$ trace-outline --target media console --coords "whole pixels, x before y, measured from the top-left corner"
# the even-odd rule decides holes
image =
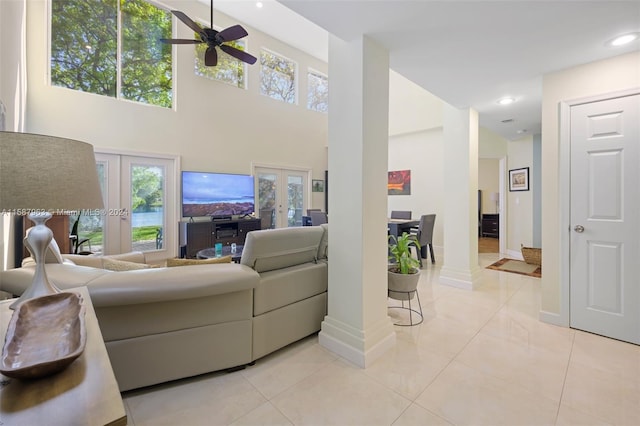
[[[186,245],[185,254],[187,258],[196,258],[198,251],[208,248],[214,247],[216,243],[222,243],[224,247],[235,243],[238,245],[244,245],[246,234],[251,231],[261,229],[261,223],[260,219],[254,218],[249,219],[229,219],[186,223]]]

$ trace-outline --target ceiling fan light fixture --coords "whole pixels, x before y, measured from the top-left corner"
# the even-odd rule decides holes
[[[636,32],[631,32],[633,33],[629,33],[618,36],[608,42],[607,45],[614,47],[616,47],[624,45],[632,42],[638,39],[640,33]]]
[[[505,97],[498,100],[497,103],[501,105],[508,105],[515,102],[515,99],[511,97]]]

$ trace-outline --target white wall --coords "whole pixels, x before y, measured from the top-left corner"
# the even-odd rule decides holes
[[[532,178],[533,140],[531,135],[515,141],[508,142],[508,149],[507,170],[517,169],[529,167],[529,182],[530,190],[524,191],[508,192],[508,177],[507,180],[507,212],[508,216],[507,227],[507,252],[515,257],[520,257],[521,251],[521,245],[529,247],[532,245],[532,241],[533,219],[532,214],[533,198],[531,188]]]
[[[415,219],[424,214],[436,213],[433,241],[434,246],[442,247],[443,243],[444,203],[444,168],[443,135],[442,128],[428,130],[397,136],[390,137],[389,144],[389,170],[411,170],[411,195],[388,195],[388,214],[393,210],[411,210]]]
[[[551,320],[554,315],[559,316],[561,312],[561,287],[569,284],[561,282],[560,269],[561,256],[560,247],[559,197],[562,193],[558,183],[560,170],[559,157],[560,152],[558,106],[560,102],[622,90],[640,87],[640,52],[632,53],[548,74],[543,77],[542,134],[542,166],[544,171],[542,178],[542,261],[544,270],[541,285],[541,307],[546,319]]]
[[[499,193],[499,159],[486,159],[480,158],[478,163],[478,187],[482,192],[482,214],[494,214],[499,212],[496,208],[497,206],[495,201],[491,200],[491,193]]]
[[[192,46],[176,46],[174,84],[176,91],[174,110],[144,105],[47,85],[47,65],[46,2],[42,0],[28,1],[28,48],[29,78],[27,131],[78,139],[91,143],[96,147],[154,153],[180,154],[183,169],[238,173],[250,173],[252,160],[279,166],[293,166],[313,169],[313,179],[323,179],[326,167],[327,114],[306,110],[306,75],[308,66],[325,73],[327,64],[243,24],[250,35],[246,38],[248,51],[258,57],[263,46],[298,62],[299,84],[299,105],[290,105],[259,95],[259,63],[248,67],[248,89],[244,90],[194,75],[194,55]],[[197,1],[168,1],[166,5],[183,11],[192,18],[209,22],[209,6]],[[239,22],[219,13],[214,14],[214,24],[225,27]],[[174,19],[179,38],[190,38],[194,33],[180,22]],[[322,194],[313,201],[322,201],[323,206]]]

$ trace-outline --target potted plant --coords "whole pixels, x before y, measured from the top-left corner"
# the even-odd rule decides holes
[[[419,279],[419,261],[411,256],[410,246],[415,245],[419,254],[420,249],[420,244],[409,234],[405,232],[397,238],[393,235],[389,235],[389,250],[391,263],[388,268],[388,296],[397,300],[408,300],[413,298]]]

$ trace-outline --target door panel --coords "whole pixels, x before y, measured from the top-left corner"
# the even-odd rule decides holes
[[[308,199],[308,181],[309,171],[262,167],[256,167],[253,172],[256,177],[256,191],[260,217],[266,214],[273,214],[273,228],[302,226],[302,215]]]
[[[639,129],[640,105],[640,95],[636,95],[573,106],[571,110],[571,214],[570,319],[571,327],[634,343],[640,343],[640,213],[640,133]]]

